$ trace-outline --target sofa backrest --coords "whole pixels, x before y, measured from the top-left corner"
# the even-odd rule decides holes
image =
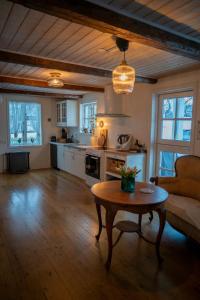
[[[175,193],[185,196],[194,198],[200,200],[200,157],[195,156],[191,155],[186,155],[188,156],[183,156],[177,159],[175,165],[175,167],[177,182],[178,191]]]
[[[200,157],[191,155],[187,155],[181,157],[176,160],[175,165],[176,177],[180,178],[184,178],[196,180],[200,182]]]

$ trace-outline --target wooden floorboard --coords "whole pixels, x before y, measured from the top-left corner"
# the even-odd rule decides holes
[[[161,252],[164,257],[164,263],[162,268],[158,268],[154,247],[140,239],[134,234],[125,234],[114,250],[112,264],[110,272],[106,272],[104,265],[107,252],[107,243],[105,231],[97,244],[94,237],[98,227],[97,218],[93,198],[88,187],[80,180],[64,172],[52,170],[44,170],[42,171],[33,171],[23,175],[0,175],[0,299],[5,300],[44,300],[80,300],[89,299],[93,300],[120,299],[163,299],[182,299],[200,299],[200,247],[167,225],[164,232],[161,248]],[[158,222],[156,215],[151,225],[146,216],[143,221],[143,229],[148,238],[155,238]],[[117,216],[117,219],[131,219],[136,220],[138,216],[122,213]],[[117,231],[113,235],[117,237]]]

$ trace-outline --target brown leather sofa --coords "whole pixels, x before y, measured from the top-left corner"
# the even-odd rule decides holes
[[[175,228],[186,235],[200,243],[200,157],[190,155],[186,156],[183,156],[177,159],[175,165],[176,177],[158,177],[154,178],[155,184],[161,186],[169,192],[169,197],[167,201],[166,200],[167,218],[168,222]]]

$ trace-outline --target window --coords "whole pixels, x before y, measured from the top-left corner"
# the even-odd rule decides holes
[[[193,95],[192,91],[188,92],[184,92],[175,94],[161,95],[159,98],[159,108],[158,125],[157,148],[157,174],[160,176],[175,176],[174,164],[177,158],[183,155],[189,154],[191,150],[192,140],[192,127],[193,105]]]
[[[81,104],[80,109],[80,131],[83,133],[92,133],[94,128],[96,127],[96,115],[97,107],[96,102],[90,102],[92,103],[87,103]]]
[[[26,146],[41,145],[41,105],[37,103],[21,102],[10,101],[9,104],[9,140],[10,146]]]

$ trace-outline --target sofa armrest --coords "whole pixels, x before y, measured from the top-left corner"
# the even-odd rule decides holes
[[[178,185],[179,179],[176,177],[151,177],[150,180],[153,184],[154,182],[156,186],[157,185],[163,188],[169,192],[170,193],[176,193],[177,189],[178,189]]]
[[[158,185],[163,184],[176,184],[178,182],[178,178],[176,177],[157,177],[157,183]]]
[[[155,185],[163,184],[168,183],[172,183],[177,182],[177,178],[175,177],[151,177],[150,180],[150,182],[155,183]]]

